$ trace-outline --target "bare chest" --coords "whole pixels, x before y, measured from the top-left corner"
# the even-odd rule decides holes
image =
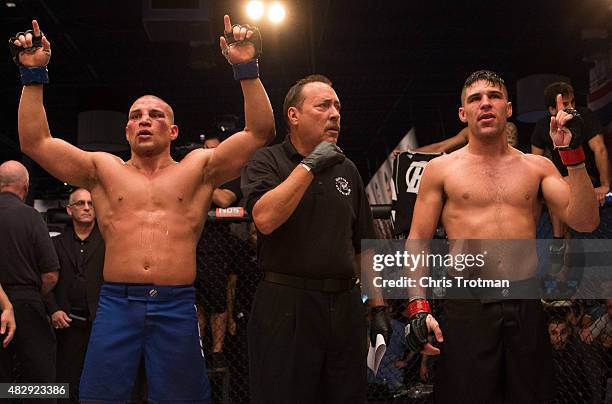
[[[537,200],[540,182],[539,178],[527,169],[518,165],[502,166],[497,167],[489,165],[460,165],[447,176],[444,185],[446,200],[460,205],[466,204],[473,207],[479,206],[483,207],[489,205],[505,205],[517,207],[530,207]]]
[[[94,193],[95,203],[110,213],[116,214],[137,214],[141,212],[153,212],[169,214],[179,212],[185,213],[195,205],[204,205],[206,201],[206,187],[202,186],[201,177],[195,173],[182,169],[178,165],[151,175],[144,174],[128,166],[115,168],[101,175],[99,191]],[[100,212],[97,208],[99,216],[106,212]]]

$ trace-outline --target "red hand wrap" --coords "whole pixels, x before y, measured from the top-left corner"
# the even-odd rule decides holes
[[[583,163],[585,160],[585,155],[582,146],[580,146],[575,149],[558,149],[559,153],[562,163],[566,166],[574,166]]]
[[[428,301],[424,299],[418,299],[411,301],[408,305],[406,309],[407,318],[411,318],[418,313],[423,312],[427,313],[431,313],[431,310]]]

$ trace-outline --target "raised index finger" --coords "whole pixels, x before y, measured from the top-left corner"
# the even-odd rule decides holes
[[[39,25],[37,21],[38,20],[33,20],[32,23],[33,32],[35,37],[36,37],[40,36],[41,32]]]
[[[560,110],[561,111],[564,109],[563,98],[562,94],[557,94],[556,99],[556,106],[557,114]]]
[[[224,32],[227,33],[231,33],[232,31],[232,27],[231,23],[230,18],[228,15],[224,15]]]

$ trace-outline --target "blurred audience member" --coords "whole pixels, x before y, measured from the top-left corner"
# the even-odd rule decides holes
[[[56,369],[56,342],[54,333],[46,313],[42,297],[54,287],[58,278],[59,263],[46,227],[41,215],[34,209],[24,203],[29,187],[29,176],[25,167],[17,161],[8,161],[0,165],[0,222],[2,226],[0,233],[0,261],[2,265],[0,272],[0,281],[13,306],[15,320],[17,325],[13,343],[0,349],[0,383],[14,383],[13,367],[18,364],[17,372],[20,383],[55,383]],[[35,403],[52,402],[36,398]],[[12,361],[15,353],[18,362]]]
[[[59,236],[53,238],[54,246],[60,262],[59,280],[55,288],[45,298],[45,303],[53,325],[56,330],[57,344],[57,382],[70,383],[70,399],[65,401],[78,403],[78,387],[92,324],[97,308],[103,278],[104,254],[105,249],[104,242],[95,221],[95,210],[90,192],[81,187],[70,194],[66,211],[71,218],[72,226]]]

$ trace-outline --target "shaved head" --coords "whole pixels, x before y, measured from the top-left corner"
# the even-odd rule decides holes
[[[29,181],[29,175],[27,170],[25,166],[17,161],[12,160],[4,162],[0,166],[0,187],[3,187],[11,185],[19,185]]]
[[[27,194],[29,185],[29,175],[25,166],[17,161],[11,160],[5,162],[0,165],[0,192],[12,192],[24,200]]]
[[[153,99],[161,103],[166,110],[169,119],[171,124],[174,124],[174,113],[172,107],[165,101],[159,97],[158,97],[154,95],[143,95],[134,101],[134,102],[130,108],[130,112],[133,109],[135,104],[144,99]]]

